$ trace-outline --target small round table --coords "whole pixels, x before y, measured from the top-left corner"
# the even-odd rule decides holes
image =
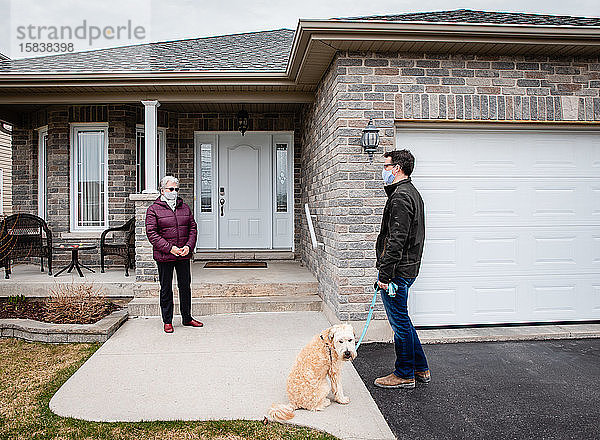
[[[58,272],[53,276],[57,276],[66,270],[69,274],[74,267],[79,274],[80,278],[84,276],[80,268],[84,268],[94,273],[96,272],[90,268],[79,262],[78,257],[78,250],[89,250],[94,249],[98,246],[94,245],[63,245],[61,246],[53,246],[53,249],[58,250],[71,250],[72,256],[70,264],[65,267]]]

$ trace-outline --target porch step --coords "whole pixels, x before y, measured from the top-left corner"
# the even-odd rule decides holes
[[[284,296],[244,297],[220,297],[192,298],[192,316],[199,316],[236,313],[267,312],[312,311],[322,311],[322,299],[317,295],[289,295]],[[159,298],[134,298],[128,305],[129,316],[160,316]],[[174,305],[174,313],[179,314],[179,304],[177,300]]]
[[[196,298],[255,297],[266,297],[299,296],[314,295],[318,289],[318,284],[316,281],[294,282],[287,283],[277,282],[255,282],[244,283],[217,283],[213,282],[203,283],[192,283],[191,287],[192,293],[192,297]],[[139,283],[133,286],[134,297],[158,297],[160,288],[159,283]],[[174,296],[178,297],[178,290],[176,284],[173,285]]]
[[[196,251],[193,256],[193,261],[206,261],[211,260],[218,261],[222,260],[233,261],[260,260],[260,261],[279,260],[289,261],[295,259],[295,253],[291,251],[263,250],[230,250],[216,251]]]

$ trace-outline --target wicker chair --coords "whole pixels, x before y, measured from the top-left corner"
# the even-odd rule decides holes
[[[8,216],[0,222],[0,254],[2,258],[0,261],[0,267],[5,267],[5,278],[8,279],[11,273],[11,261],[18,258],[40,257],[41,271],[44,272],[43,259],[47,257],[48,263],[48,274],[52,276],[52,234],[45,221],[41,218],[31,214],[19,213]]]
[[[135,254],[135,217],[133,217],[123,225],[107,229],[102,233],[100,242],[101,258],[101,272],[104,273],[105,269],[104,258],[108,255],[112,255],[119,256],[125,259],[125,275],[129,277],[129,268],[134,268]],[[110,243],[106,243],[106,237],[109,232],[116,232],[121,231],[125,232],[125,238],[124,242]]]

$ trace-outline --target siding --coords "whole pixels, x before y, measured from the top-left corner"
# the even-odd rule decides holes
[[[12,165],[11,138],[12,137],[0,131],[0,167],[3,171],[3,177],[2,184],[3,182],[2,200],[0,201],[3,205],[3,215],[8,215],[12,213],[12,200],[11,185]]]

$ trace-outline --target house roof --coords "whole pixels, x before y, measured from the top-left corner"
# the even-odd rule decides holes
[[[285,72],[289,62],[294,40],[300,30],[300,25],[298,30],[283,29],[209,37],[142,44],[14,60],[0,58],[0,74],[20,73],[145,72],[260,72],[268,73]],[[320,23],[354,22],[426,23],[430,25],[444,23],[454,24],[556,26],[570,26],[581,27],[600,26],[600,18],[501,12],[458,9],[454,10],[341,18],[311,21]],[[300,20],[307,23],[311,20]]]
[[[321,20],[300,20],[295,32],[287,29],[137,45],[28,59],[0,61],[0,106],[21,105],[123,102],[138,102],[142,100],[158,100],[163,103],[260,103],[281,104],[313,102],[316,87],[338,52],[463,53],[490,56],[583,57],[596,59],[600,53],[600,26],[596,26],[598,18],[574,17],[461,10]]]
[[[175,72],[198,71],[236,71],[285,72],[295,31],[287,29],[266,31],[142,44],[24,59],[0,61],[0,73],[19,72],[63,72],[168,71]]]
[[[375,20],[405,22],[463,23],[488,24],[515,24],[532,25],[555,26],[600,26],[600,17],[582,17],[538,14],[505,12],[498,12],[463,9],[458,9],[454,10],[411,13],[384,15],[379,15],[343,18],[340,20]]]

